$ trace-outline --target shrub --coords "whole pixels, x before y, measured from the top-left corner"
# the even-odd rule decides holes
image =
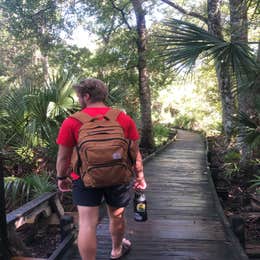
[[[187,115],[179,115],[174,121],[174,125],[177,127],[187,129],[193,129],[194,125],[196,121],[195,118],[191,117]]]
[[[158,146],[165,144],[169,138],[170,132],[170,127],[167,126],[163,124],[155,124],[153,127],[153,132],[155,141],[155,145]]]
[[[39,175],[34,174],[30,174],[22,178],[17,177],[13,176],[5,177],[4,181],[5,183],[5,190],[6,204],[9,211],[14,209],[18,207],[32,199],[37,197],[46,192],[50,192],[56,190],[56,185],[51,181],[51,177],[47,173],[43,173]]]

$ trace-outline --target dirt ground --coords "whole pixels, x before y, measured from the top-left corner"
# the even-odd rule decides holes
[[[238,229],[234,229],[240,241],[250,259],[260,259],[260,193],[256,193],[256,188],[252,188],[250,182],[259,170],[259,166],[249,166],[241,171],[234,171],[235,159],[233,163],[233,172],[227,169],[231,165],[226,163],[225,158],[226,151],[232,149],[226,145],[226,144],[223,136],[208,138],[209,150],[209,161],[212,175],[216,190],[223,208],[225,214],[232,225],[238,225]]]

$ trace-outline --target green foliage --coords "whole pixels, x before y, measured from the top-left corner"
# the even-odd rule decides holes
[[[237,175],[235,174],[238,174],[240,170],[238,161],[236,164],[236,162],[232,162],[230,163],[225,163],[224,165],[225,173],[224,171],[225,176],[229,179],[231,179]]]
[[[232,150],[230,151],[229,151],[225,154],[224,159],[225,162],[227,163],[237,161],[239,161],[241,156],[239,152],[240,151]]]
[[[153,125],[153,133],[155,141],[155,145],[158,146],[165,144],[168,141],[169,137],[171,128],[167,125],[157,123]]]
[[[238,174],[240,170],[239,163],[239,159],[240,161],[241,156],[239,152],[240,151],[234,150],[229,150],[224,156],[224,172],[225,176],[229,179],[231,179],[237,175],[235,174]]]
[[[193,117],[188,116],[190,115],[179,115],[181,116],[177,116],[174,120],[174,125],[177,127],[185,129],[193,129],[195,124],[195,120],[197,120]]]
[[[248,93],[244,92],[244,101],[242,101],[243,89],[257,93],[257,87],[259,84],[257,80],[259,76],[259,64],[257,64],[255,55],[246,42],[228,42],[217,37],[203,29],[191,23],[175,19],[171,19],[164,22],[165,28],[163,31],[158,37],[159,44],[164,47],[164,49],[162,57],[168,65],[169,68],[174,68],[178,73],[186,68],[188,72],[198,64],[198,62],[205,61],[209,64],[212,60],[219,71],[225,64],[225,69],[231,72],[233,86],[239,93],[238,104],[240,110],[243,106],[243,102],[249,97]],[[243,139],[248,143],[253,143],[258,145],[259,141],[257,127],[251,128],[246,127],[245,135],[247,139]],[[232,106],[232,103],[228,104],[228,100],[223,97],[225,94],[221,88],[220,89],[222,96],[222,105],[226,107],[228,106]],[[252,110],[256,109],[256,104],[251,104]],[[239,128],[239,133],[243,133],[244,127],[243,129]],[[258,101],[256,97],[254,101]],[[251,112],[250,117],[253,116]],[[235,110],[236,108],[231,107]]]
[[[206,132],[209,135],[221,133],[221,107],[214,73],[211,72],[209,66],[206,67],[200,67],[193,76],[184,80],[176,78],[175,83],[171,83],[162,90],[158,91],[158,94],[152,106],[154,121],[159,121],[165,123],[170,123],[178,127],[202,131]]]
[[[260,192],[259,188],[260,186],[260,175],[256,175],[253,177],[255,178],[250,181],[248,182],[251,183],[250,189],[251,188],[256,188],[258,193],[259,192]]]
[[[110,93],[108,104],[122,108],[140,123],[139,100],[136,41],[137,37],[133,19],[132,6],[131,1],[96,1],[98,0],[72,2],[39,1],[11,1],[2,1],[0,17],[1,21],[0,44],[0,145],[8,152],[13,151],[18,161],[24,162],[25,157],[29,160],[33,160],[31,152],[35,155],[39,152],[55,159],[56,147],[55,141],[60,124],[66,116],[76,109],[77,105],[74,101],[71,86],[78,76],[90,77],[96,77],[106,82],[109,87]],[[147,52],[146,56],[149,75],[149,83],[152,91],[153,115],[154,122],[169,123],[185,128],[205,131],[209,134],[220,132],[221,112],[220,98],[218,94],[214,63],[224,62],[237,71],[240,78],[246,81],[243,74],[252,86],[257,72],[251,51],[248,47],[242,44],[230,43],[218,39],[199,27],[187,22],[172,19],[167,21],[164,25],[156,23],[149,27]],[[99,47],[95,53],[91,53],[88,49],[69,46],[61,41],[57,44],[61,29],[69,31],[78,22],[99,36]],[[61,67],[68,73],[60,72],[51,78],[49,83],[45,85],[41,65],[41,57],[36,55],[40,47],[42,54],[48,54],[50,71],[56,70]],[[256,149],[259,142],[259,123],[252,126],[246,126],[247,141]],[[176,65],[178,69],[196,67],[195,74],[183,81],[186,74],[169,73],[167,68]],[[184,2],[185,7],[200,8],[202,14],[206,11],[206,7],[196,3]],[[166,136],[156,123],[155,136]],[[147,12],[151,11],[156,0],[144,6]],[[157,137],[156,143],[164,142],[165,138]],[[168,15],[172,15],[172,8],[167,8]],[[200,66],[205,60],[208,66]],[[161,40],[158,45],[158,33]],[[165,59],[160,59],[162,52]],[[156,15],[151,18],[156,20]]]
[[[172,19],[165,22],[165,27],[164,34],[162,34],[158,37],[160,45],[165,47],[162,57],[163,57],[170,68],[174,68],[178,71],[186,69],[189,71],[195,67],[197,61],[202,61],[206,60],[208,64],[209,60],[213,60],[216,67],[220,68],[225,64],[226,70],[232,71],[233,80],[234,86],[232,87],[240,92],[245,89],[252,91],[251,88],[257,88],[257,80],[259,73],[259,66],[256,62],[255,55],[248,45],[246,43],[238,42],[228,42],[217,37],[211,34],[205,30],[191,23],[174,19]],[[239,106],[241,106],[240,102],[239,100]],[[239,83],[239,89],[237,87]]]
[[[90,0],[81,2],[80,7],[79,13],[81,20],[85,22],[85,27],[92,32],[96,34],[105,42],[109,42],[111,34],[113,34],[119,28],[123,28],[127,27],[126,22],[128,21],[131,10],[131,2],[127,0],[115,1],[104,1]],[[91,17],[93,19],[88,19]]]
[[[87,77],[87,75],[92,73],[91,69],[93,65],[91,61],[90,62],[91,56],[91,52],[86,48],[79,48],[76,46],[72,46],[60,43],[52,47],[52,48],[49,53],[49,61],[50,65],[54,68],[63,68],[64,71],[68,71],[72,76],[73,74],[76,78],[84,74],[84,77]]]
[[[165,34],[160,34],[159,39],[160,45],[164,46],[165,50],[163,56],[166,60],[170,68],[171,67],[176,67],[178,71],[186,68],[189,70],[194,67],[195,63],[200,55],[202,58],[209,57],[215,60],[217,64],[225,63],[232,67],[235,74],[238,77],[255,75],[256,77],[257,69],[253,53],[247,45],[242,43],[230,43],[216,37],[205,30],[191,23],[175,19],[172,19],[165,22]]]
[[[35,50],[36,46],[32,45],[26,40],[21,40],[17,41],[4,26],[4,28],[1,27],[0,34],[0,54],[1,58],[0,63],[0,94],[8,90],[13,83],[15,83],[20,85],[25,84],[29,85],[29,82],[34,82],[38,84],[43,84],[43,77],[40,65],[35,60]]]
[[[88,68],[92,73],[91,77],[96,77],[106,82],[109,88],[109,97],[108,104],[125,109],[130,115],[136,118],[138,114],[139,107],[138,92],[138,73],[136,69],[137,59],[136,48],[136,44],[133,38],[135,34],[131,33],[123,29],[118,29],[116,34],[111,34],[109,42],[97,49],[96,53],[92,55],[88,63],[89,64]]]
[[[159,58],[165,47],[158,45],[157,38],[155,37],[163,28],[161,24],[154,24],[149,30],[149,36],[147,44],[147,65],[149,73],[149,82],[152,92],[152,97],[156,100],[159,91],[163,90],[166,86],[170,84],[174,81],[176,80],[176,73],[171,72],[170,74],[168,70],[167,71],[167,66],[164,60],[160,58]]]
[[[252,168],[252,173],[254,173],[254,177],[253,175],[248,182],[250,184],[250,188],[255,188],[256,190],[256,192],[260,193],[260,159],[258,158],[259,159],[255,159],[251,162]]]
[[[25,162],[26,162],[30,163],[33,159],[34,157],[34,153],[32,149],[28,147],[24,146],[25,147],[20,147],[15,150],[14,152],[16,152],[16,153],[19,157],[21,159]]]
[[[57,147],[55,142],[60,125],[67,115],[74,111],[77,107],[73,97],[73,90],[71,86],[75,79],[68,73],[60,71],[57,74],[52,76],[48,84],[42,86],[26,85],[19,87],[14,87],[7,93],[0,97],[0,112],[1,116],[0,121],[0,133],[3,138],[1,140],[2,144],[2,148],[12,154],[21,151],[33,149],[41,147],[46,149],[46,157],[50,156],[54,161]]]
[[[243,134],[242,139],[245,143],[249,144],[252,149],[258,149],[260,146],[260,120],[259,115],[256,115],[255,118],[249,117],[247,114],[243,113],[239,113],[239,114],[236,119],[244,131],[242,132]]]
[[[16,177],[12,176],[8,177],[5,177],[4,182],[6,201],[8,207],[13,209],[20,206],[25,203],[32,199],[37,197],[46,192],[50,192],[55,190],[56,186],[51,180],[50,176],[45,173],[39,174],[41,175],[30,174],[21,178]]]
[[[23,1],[9,0],[7,1],[3,0],[1,4],[1,8],[4,16],[8,21],[9,31],[16,37],[20,40],[29,39],[33,42],[34,40],[42,49],[46,49],[53,39],[57,34],[59,27],[61,27],[63,23],[62,18],[59,14],[59,10],[57,2],[49,0],[43,1]]]
[[[48,55],[56,42],[61,40],[60,36],[70,31],[74,25],[70,16],[70,22],[65,21],[64,17],[71,11],[70,4],[63,2],[59,2],[50,0],[36,1],[31,1],[1,0],[0,7],[1,32],[0,33],[0,52],[1,56],[0,67],[0,85],[4,84],[4,88],[9,88],[9,84],[14,82],[20,85],[24,84],[28,86],[28,82],[32,82],[42,85],[48,74],[47,70],[48,66]]]
[[[254,179],[249,182],[254,183],[250,186],[253,187],[259,187],[260,185],[260,176],[255,175],[255,179]]]

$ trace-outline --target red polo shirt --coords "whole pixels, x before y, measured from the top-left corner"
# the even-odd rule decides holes
[[[68,117],[68,118],[64,120],[59,131],[59,133],[56,142],[58,143],[57,144],[66,146],[71,147],[75,146],[77,144],[78,134],[79,130],[82,125],[82,123],[76,119],[71,117]],[[123,112],[121,112],[118,117],[117,120],[118,122],[122,127],[124,131],[125,135],[126,138],[132,140],[138,140],[139,136],[135,123],[132,118]],[[102,114],[104,115],[111,108],[107,107],[102,107],[98,108],[86,108],[82,110],[84,112],[94,117],[94,116]]]

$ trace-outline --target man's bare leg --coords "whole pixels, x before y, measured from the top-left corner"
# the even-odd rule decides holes
[[[98,222],[99,211],[99,207],[94,207],[78,206],[79,220],[78,246],[79,250],[82,260],[95,260],[96,258],[97,241],[96,240],[96,229]]]
[[[110,218],[109,226],[112,242],[112,248],[111,255],[116,256],[121,254],[122,246],[122,242],[124,237],[125,229],[125,220],[124,216],[125,208],[116,208],[109,206],[108,205],[108,210],[109,220]],[[128,241],[129,243],[131,242],[129,241]]]

